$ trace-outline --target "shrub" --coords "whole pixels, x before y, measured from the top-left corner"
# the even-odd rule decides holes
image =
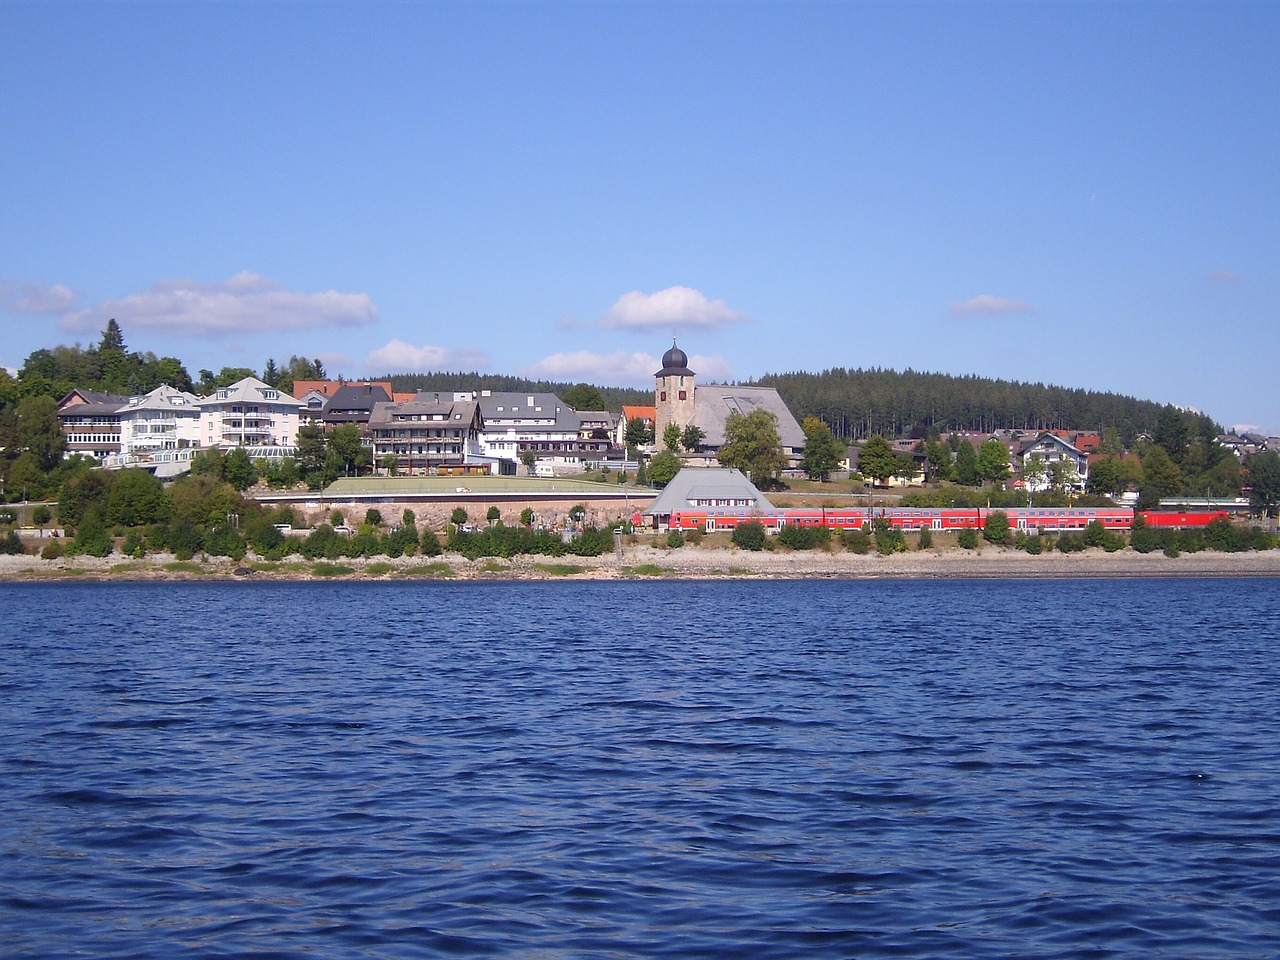
[[[739,524],[735,529],[731,538],[732,543],[742,549],[753,551],[762,551],[766,545],[767,535],[764,525],[758,521],[750,520]]]
[[[50,560],[61,558],[64,554],[64,548],[61,540],[52,540],[44,546],[40,554],[43,559]]]
[[[920,550],[925,550],[931,548],[933,543],[932,530],[926,526],[920,528],[918,537],[917,548]]]
[[[10,529],[4,537],[0,539],[0,554],[21,555],[25,552],[20,538],[16,530]]]
[[[214,527],[205,538],[204,549],[211,556],[227,557],[237,560],[243,559],[246,552],[246,544],[244,539],[234,527],[227,523],[221,523]]]
[[[144,537],[138,530],[131,530],[126,534],[121,550],[124,555],[132,558],[139,559],[145,556],[146,552],[146,542]]]
[[[1045,546],[1044,542],[1046,538],[1041,535],[1036,536],[1029,536],[1025,537],[1024,550],[1031,555],[1040,555],[1043,551]]]
[[[891,526],[888,520],[883,517],[875,521],[875,541],[877,552],[882,555],[887,555],[897,552],[905,552],[907,548],[906,538],[902,531]]]
[[[841,542],[845,549],[854,554],[864,555],[868,553],[871,547],[871,536],[863,529],[844,529],[841,533]]]
[[[1010,527],[1008,515],[1002,511],[993,511],[987,516],[983,530],[983,538],[990,543],[1003,546],[1008,540]]]
[[[1065,554],[1084,551],[1086,544],[1083,535],[1064,533],[1059,537],[1057,548],[1061,553]]]
[[[979,538],[976,529],[971,527],[967,527],[959,531],[957,538],[957,545],[966,550],[973,550],[979,548]]]
[[[668,547],[674,549],[683,547],[685,540],[683,533],[678,530],[673,530],[668,533],[667,542]]]
[[[75,553],[97,557],[105,557],[111,553],[113,545],[105,524],[101,507],[95,504],[87,509],[77,529],[75,541]]]
[[[825,527],[809,527],[787,524],[778,531],[777,540],[779,545],[795,550],[805,550],[812,549],[825,543],[829,538],[829,533]],[[826,538],[821,534],[827,534]]]

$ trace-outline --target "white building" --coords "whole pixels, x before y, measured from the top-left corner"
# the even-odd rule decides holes
[[[167,385],[162,385],[144,395],[133,396],[119,409],[121,441],[120,452],[127,455],[138,455],[156,451],[198,446],[200,439],[201,408],[195,395],[177,390]]]
[[[524,454],[529,453],[539,461],[577,466],[588,460],[598,460],[607,457],[611,445],[608,437],[583,439],[581,416],[553,394],[481,391],[477,398],[483,422],[479,438],[484,458],[497,466],[496,472],[516,472]]]
[[[230,386],[219,388],[211,395],[197,401],[200,411],[200,446],[228,449],[240,446],[265,446],[292,447],[296,443],[301,402],[256,378],[248,377]]]

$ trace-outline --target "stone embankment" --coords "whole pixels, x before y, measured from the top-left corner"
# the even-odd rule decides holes
[[[491,558],[470,561],[455,555],[433,558],[309,561],[297,556],[278,562],[200,558],[183,564],[164,554],[137,560],[114,556],[102,559],[79,557],[44,560],[34,556],[0,556],[0,581],[222,579],[248,581],[332,578],[378,580],[417,578],[485,579],[758,578],[782,579],[1075,578],[1192,577],[1280,577],[1280,550],[1231,554],[1208,552],[1171,557],[1123,551],[1109,554],[1100,550],[1034,556],[1014,550],[990,548],[975,552],[952,549],[897,554],[886,557],[840,553],[764,551],[756,553],[734,549],[687,547],[673,550],[631,545],[624,547],[621,559],[614,553],[589,558],[524,556],[508,560]]]

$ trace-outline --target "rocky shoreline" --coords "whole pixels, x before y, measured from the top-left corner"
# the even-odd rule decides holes
[[[1110,554],[1096,548],[1079,553],[1031,555],[1011,549],[989,548],[979,551],[945,549],[880,556],[845,553],[767,551],[691,547],[669,550],[647,546],[625,546],[620,557],[613,552],[599,557],[561,557],[523,556],[509,559],[485,558],[474,561],[458,556],[309,561],[297,555],[278,562],[199,557],[183,563],[164,553],[142,559],[77,557],[46,560],[33,556],[0,556],[0,582],[79,581],[219,580],[243,582],[329,580],[392,581],[396,580],[705,579],[738,578],[793,579],[971,579],[1202,577],[1280,577],[1280,550],[1237,553],[1206,552],[1169,557],[1159,553],[1141,554],[1126,550]]]

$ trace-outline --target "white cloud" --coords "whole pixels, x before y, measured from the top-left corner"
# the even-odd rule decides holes
[[[672,333],[691,330],[714,330],[731,323],[749,322],[751,318],[745,314],[729,307],[724,300],[710,300],[698,290],[682,286],[675,286],[650,294],[632,291],[619,298],[599,320],[602,327],[644,330],[658,329]]]
[[[652,386],[654,374],[661,366],[661,361],[650,354],[619,351],[609,354],[599,354],[588,351],[576,351],[551,355],[530,365],[519,367],[517,371],[523,377],[571,382],[584,382],[612,386]],[[692,356],[688,363],[703,383],[731,379],[732,370],[728,360],[718,356]]]
[[[367,355],[362,364],[366,375],[375,375],[399,373],[416,373],[436,371],[461,371],[466,372],[488,368],[490,361],[488,355],[481,351],[468,349],[452,350],[444,347],[429,345],[418,347],[398,339],[393,340]]]
[[[379,312],[366,293],[344,293],[332,290],[309,294],[292,291],[260,275],[245,270],[226,281],[209,283],[183,279],[162,280],[149,290],[105,301],[89,309],[63,315],[59,326],[68,331],[96,331],[113,317],[129,330],[145,330],[192,336],[214,336],[223,334],[297,330],[318,327],[350,327],[376,322]]]
[[[1031,304],[1024,301],[999,297],[988,294],[982,294],[964,302],[959,302],[951,304],[951,312],[953,316],[988,316],[1015,313],[1023,313],[1032,310]]]
[[[54,315],[66,313],[74,308],[81,300],[81,295],[63,285],[48,285],[25,281],[6,280],[0,282],[0,308],[12,313],[32,315]]]

